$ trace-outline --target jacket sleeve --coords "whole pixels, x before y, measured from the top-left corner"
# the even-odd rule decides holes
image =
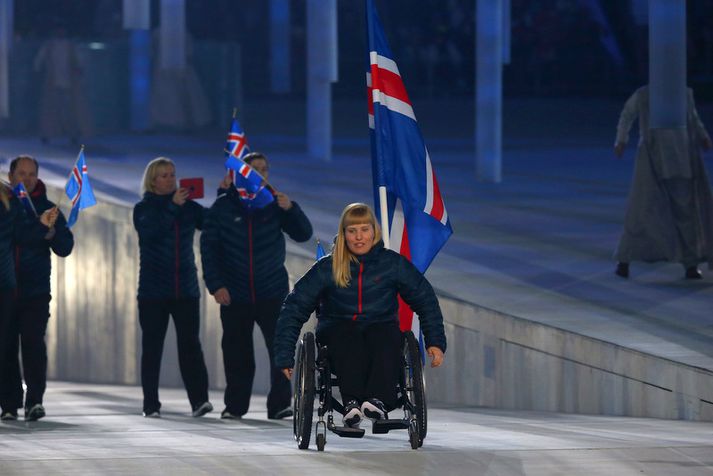
[[[288,235],[292,239],[297,242],[304,242],[310,239],[313,231],[311,223],[298,204],[299,203],[293,201],[290,209],[286,211],[282,211],[281,222],[281,227]]]
[[[205,220],[206,210],[202,205],[193,201],[190,201],[186,203],[186,205],[190,204],[193,213],[195,218],[195,227],[199,230],[203,230]]]
[[[634,122],[637,118],[638,112],[638,96],[640,93],[638,89],[636,92],[632,94],[626,102],[622,111],[621,112],[617,127],[616,139],[615,143],[620,143],[627,144],[629,140],[629,136],[630,130]]]
[[[217,201],[212,207],[205,212],[205,217],[200,242],[201,258],[203,269],[204,280],[207,288],[211,295],[220,288],[225,287],[220,270],[223,252],[223,245],[220,234],[220,216]]]
[[[65,216],[60,212],[54,227],[55,232],[50,241],[50,247],[55,254],[61,257],[65,257],[69,255],[73,249],[74,241],[72,232],[67,226]]]
[[[412,263],[405,258],[398,256],[398,291],[403,299],[419,317],[421,330],[423,331],[427,347],[434,346],[439,347],[444,353],[446,350],[446,340],[443,323],[443,318],[437,297],[431,285]]]
[[[325,264],[332,261],[324,259],[314,264],[310,270],[301,278],[297,282],[293,290],[289,293],[284,302],[277,323],[273,348],[275,359],[275,367],[280,368],[292,368],[295,364],[294,360],[295,346],[302,327],[317,307],[321,293],[328,283],[324,276],[326,275]]]
[[[169,231],[173,227],[180,208],[171,201],[164,207],[152,206],[145,202],[141,202],[136,205],[134,209],[133,216],[134,227],[138,233],[140,240],[154,240],[159,238]]]

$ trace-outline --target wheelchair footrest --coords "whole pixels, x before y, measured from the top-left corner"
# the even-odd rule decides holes
[[[375,434],[383,434],[387,433],[392,430],[405,429],[409,429],[409,421],[404,419],[391,419],[387,420],[378,420],[373,422],[372,431]]]
[[[329,430],[341,437],[352,438],[361,438],[365,435],[365,430],[360,428],[341,427],[335,426],[329,426]]]

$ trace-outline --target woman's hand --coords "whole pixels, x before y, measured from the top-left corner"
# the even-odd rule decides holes
[[[440,347],[432,346],[427,348],[427,353],[431,359],[431,367],[436,368],[434,367],[438,367],[443,364],[444,358],[444,354]]]
[[[183,188],[179,188],[174,192],[173,196],[173,200],[172,200],[176,205],[180,206],[184,205],[188,197],[189,193],[188,189]]]
[[[291,368],[283,368],[282,371],[283,375],[289,380],[291,380],[293,373],[293,369]]]
[[[218,289],[213,295],[215,300],[218,304],[226,306],[230,305],[231,301],[231,297],[229,291],[224,287]]]

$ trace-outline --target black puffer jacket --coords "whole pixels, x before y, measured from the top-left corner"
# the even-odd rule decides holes
[[[16,288],[16,276],[13,253],[14,245],[19,244],[23,246],[36,246],[40,245],[49,229],[40,223],[38,219],[27,214],[19,200],[15,196],[10,196],[10,206],[9,211],[0,201],[0,291],[7,291]]]
[[[274,202],[261,209],[249,209],[243,205],[235,188],[231,187],[227,192],[219,196],[207,214],[205,228],[201,237],[201,252],[204,276],[207,287],[211,294],[224,286],[230,292],[232,302],[252,303],[265,299],[283,299],[289,290],[288,275],[284,265],[286,253],[284,232],[297,242],[307,241],[312,236],[312,225],[297,203],[293,201],[290,209],[285,211]]]
[[[162,195],[146,192],[142,201],[134,207],[133,218],[134,226],[139,235],[140,257],[140,269],[138,299],[200,298],[193,247],[195,230],[203,228],[204,207],[190,200],[180,207],[172,202],[173,194]]]
[[[358,263],[351,263],[351,282],[346,288],[340,288],[335,284],[332,273],[332,254],[328,255],[319,260],[297,283],[285,300],[279,317],[274,344],[275,364],[278,368],[291,368],[294,364],[294,348],[302,326],[321,302],[318,330],[340,320],[351,320],[366,324],[399,319],[397,292],[419,317],[427,347],[434,346],[446,351],[446,342],[441,311],[437,298],[429,282],[407,259],[395,252],[384,248],[380,241],[365,255],[358,257]]]
[[[65,218],[61,211],[54,226],[54,235],[49,239],[44,239],[35,246],[23,246],[18,243],[15,247],[15,262],[17,278],[17,297],[22,298],[28,298],[40,295],[50,294],[50,284],[51,262],[50,250],[60,257],[66,257],[71,253],[74,243],[72,232],[67,228]],[[45,184],[39,180],[37,185],[30,195],[34,207],[38,215],[55,206],[47,197]]]

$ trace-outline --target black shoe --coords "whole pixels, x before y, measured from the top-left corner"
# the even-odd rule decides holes
[[[372,398],[365,401],[361,406],[361,410],[364,416],[374,421],[388,418],[387,412],[384,404],[380,400],[375,398]]]
[[[687,268],[686,269],[685,274],[685,278],[688,279],[698,280],[703,278],[703,276],[701,272],[697,267],[698,266],[692,266]]]
[[[196,417],[201,417],[207,413],[212,412],[213,408],[212,404],[207,401],[193,408],[192,416],[198,418]]]
[[[13,411],[7,410],[9,411],[2,411],[2,413],[0,416],[0,420],[5,421],[12,421],[17,420],[18,414],[17,416],[17,411]]]
[[[629,277],[629,263],[623,262],[619,262],[617,265],[615,272],[616,275],[626,279]]]
[[[25,421],[36,421],[42,418],[46,415],[45,410],[42,404],[36,404],[29,408],[25,408]]]
[[[161,418],[161,415],[160,410],[156,409],[154,410],[144,410],[142,415],[146,418]]]
[[[351,428],[358,428],[362,419],[363,419],[363,415],[359,403],[355,400],[351,400],[345,407],[345,411],[343,421],[344,426]]]
[[[292,417],[293,415],[293,411],[291,407],[287,407],[272,415],[268,415],[268,419],[277,420]]]
[[[242,416],[231,412],[230,412],[226,407],[221,414],[221,419],[238,420],[242,419]]]

